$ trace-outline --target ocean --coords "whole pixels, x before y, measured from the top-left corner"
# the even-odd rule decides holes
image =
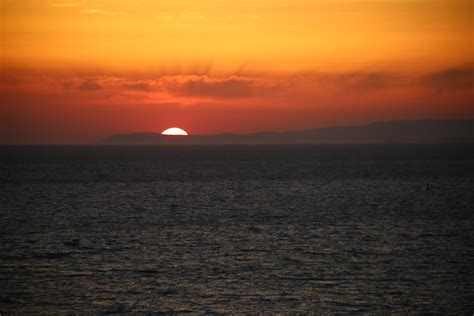
[[[0,146],[0,313],[160,313],[303,312],[326,313],[432,313],[473,314],[474,307],[474,147],[466,145],[265,145],[243,146]]]

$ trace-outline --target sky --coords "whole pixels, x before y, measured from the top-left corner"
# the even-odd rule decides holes
[[[189,134],[240,133],[298,130],[337,125],[358,125],[377,121],[436,118],[474,118],[474,1],[468,0],[140,0],[0,0],[0,144],[92,143],[116,133],[157,132],[175,126],[185,129]]]

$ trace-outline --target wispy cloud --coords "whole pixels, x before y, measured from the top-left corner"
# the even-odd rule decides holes
[[[249,19],[255,20],[260,18],[260,15],[254,14],[248,14],[245,16]]]
[[[312,72],[293,74],[250,73],[222,76],[194,74],[172,74],[150,73],[135,76],[88,74],[64,77],[53,74],[40,79],[33,74],[15,75],[7,74],[0,79],[0,90],[15,91],[25,89],[42,91],[46,90],[61,94],[65,90],[71,93],[77,92],[87,92],[94,96],[117,95],[125,94],[154,96],[159,95],[164,98],[184,98],[189,97],[194,100],[200,99],[228,101],[233,99],[241,101],[245,99],[278,100],[295,100],[304,99],[311,100],[342,99],[348,96],[373,97],[391,95],[404,92],[411,94],[419,92],[428,97],[442,93],[446,95],[472,95],[474,84],[474,71],[470,65],[461,65],[457,67],[441,69],[436,72],[420,74],[404,74],[381,71],[358,71],[336,73],[332,72]]]
[[[248,97],[254,94],[254,85],[253,81],[245,78],[241,78],[234,76],[222,79],[215,79],[204,76],[188,76],[184,77],[166,77],[161,79],[161,83],[166,90],[173,94],[183,96],[213,97],[220,98],[243,98]]]
[[[138,82],[134,83],[128,83],[123,85],[123,88],[127,90],[138,91],[145,92],[149,92],[151,91],[151,87],[149,83],[145,82]]]
[[[202,13],[194,11],[185,11],[177,13],[164,12],[159,14],[154,17],[155,20],[166,21],[170,21],[174,20],[178,21],[189,20],[197,20],[202,19],[205,17]]]
[[[102,89],[102,87],[96,80],[92,79],[85,79],[83,83],[79,86],[79,89],[82,91],[96,91]]]
[[[393,77],[393,75],[381,72],[348,72],[350,73],[335,74],[325,75],[321,76],[320,80],[346,90],[369,91],[379,90],[393,87],[399,84]]]
[[[50,4],[51,6],[56,7],[75,7],[85,5],[87,2],[87,0],[80,0],[76,1],[57,1],[53,3]]]
[[[108,11],[93,9],[85,9],[80,11],[83,13],[88,14],[92,14],[109,15],[123,15],[127,13],[123,11]]]
[[[420,78],[420,82],[423,84],[426,84],[433,87],[439,91],[441,91],[449,89],[453,90],[466,89],[472,89],[474,86],[474,68],[470,66],[454,68],[444,70],[426,75]]]

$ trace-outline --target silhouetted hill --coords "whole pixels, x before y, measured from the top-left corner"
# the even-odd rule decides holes
[[[329,127],[298,131],[276,132],[265,132],[249,134],[229,134],[178,136],[166,136],[156,133],[139,133],[115,135],[109,137],[102,142],[106,144],[282,144],[327,143],[412,143],[439,142],[474,143],[474,119],[447,119],[445,120],[414,120],[379,122],[361,126],[349,126]]]

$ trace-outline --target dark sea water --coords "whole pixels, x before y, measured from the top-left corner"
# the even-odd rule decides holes
[[[473,314],[474,307],[474,149],[466,145],[331,145],[295,146],[41,146],[0,147],[0,313],[18,312],[25,313],[94,312],[103,313],[152,312],[191,312],[202,313],[253,312],[378,313],[434,313]]]

